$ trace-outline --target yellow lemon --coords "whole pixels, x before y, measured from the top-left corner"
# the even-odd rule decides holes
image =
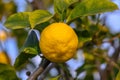
[[[0,54],[0,63],[9,64],[10,64],[10,62],[9,58],[6,53],[5,53],[1,51]]]
[[[7,38],[7,34],[4,30],[0,30],[0,41],[5,41]]]
[[[53,23],[47,27],[43,30],[41,34],[40,41],[39,46],[40,44],[41,52],[42,52],[44,57],[45,57],[49,60],[53,62],[64,62],[70,59],[75,55],[77,47],[78,47],[78,38],[76,34],[72,28],[68,25],[64,23]]]

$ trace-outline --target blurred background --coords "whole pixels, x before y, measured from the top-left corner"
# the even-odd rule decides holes
[[[28,34],[28,30],[26,29],[10,30],[8,29],[3,25],[7,18],[11,15],[15,13],[27,11],[31,11],[39,9],[43,9],[48,10],[52,13],[54,13],[53,4],[53,0],[0,0],[0,54],[3,53],[8,57],[8,63],[12,65],[14,64],[16,58],[19,54],[19,50],[22,46],[23,45],[26,38]],[[120,33],[120,0],[113,0],[111,1],[118,5],[119,9],[112,12],[107,12],[100,15],[100,23],[108,29],[108,33],[112,35],[112,36],[117,35]],[[82,66],[83,66],[87,56],[91,59],[93,59],[93,56],[88,55],[84,53],[82,49],[79,49],[77,52],[77,57],[66,62],[69,67],[70,73],[74,78],[78,75],[77,78],[81,80],[83,80],[85,77],[87,73],[86,71],[81,72],[79,75],[77,74],[76,70],[77,70]],[[120,45],[119,38],[119,36],[115,36],[113,39],[114,43],[109,42],[109,37],[106,37],[103,39],[104,43],[103,42],[100,46],[99,45],[100,49],[105,50],[109,57],[110,57],[113,55]],[[17,74],[22,80],[26,80],[28,76],[27,77],[26,72],[30,71],[34,71],[35,68],[38,67],[41,60],[39,57],[40,56],[37,56],[30,60],[32,64],[28,64],[24,69],[17,72]],[[98,71],[94,71],[92,75],[94,80],[101,80],[101,76],[99,72]],[[57,72],[56,68],[51,68],[49,75],[53,77],[58,75],[58,70]],[[103,71],[107,66],[107,64],[106,63],[102,63],[101,65],[100,63],[100,67]],[[70,25],[74,28],[76,28],[75,22]],[[38,34],[38,38],[39,38],[39,34]],[[37,32],[36,30],[36,33],[39,33]],[[98,16],[97,14],[96,16]],[[45,79],[47,80],[47,78]]]

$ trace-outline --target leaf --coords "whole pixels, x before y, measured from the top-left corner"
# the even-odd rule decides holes
[[[60,21],[64,21],[65,16],[66,12],[65,12],[68,6],[65,1],[66,0],[54,0],[54,11]]]
[[[35,48],[29,47],[25,47],[27,48],[24,48],[23,52],[27,54],[36,54],[34,55],[38,54],[38,52]]]
[[[62,76],[60,75],[59,75],[55,77],[50,79],[51,80],[60,80],[58,79]]]
[[[93,74],[92,73],[90,74],[86,74],[85,78],[83,79],[86,80],[94,80]]]
[[[116,77],[116,80],[120,80],[120,71],[119,71]]]
[[[15,70],[12,66],[4,64],[1,64],[0,62],[0,80],[19,80],[19,79],[16,74]],[[11,75],[11,73],[12,73],[12,74]]]
[[[45,22],[40,24],[36,26],[35,25],[35,29],[39,30],[40,34],[41,33],[43,29],[49,25],[50,25],[50,22]]]
[[[77,77],[81,72],[85,71],[92,70],[95,68],[96,68],[96,66],[92,64],[83,64],[83,65],[79,67],[76,71],[77,73]]]
[[[36,55],[32,54],[27,54],[23,52],[22,51],[18,57],[17,57],[15,61],[14,66],[16,70],[19,70],[25,67],[25,65],[29,62],[28,59],[34,57]]]
[[[45,10],[37,10],[33,12],[30,14],[29,20],[31,25],[31,28],[34,28],[36,25],[46,22],[52,18],[53,16],[51,13]]]
[[[74,30],[76,33],[78,37],[79,42],[78,47],[81,47],[79,48],[83,47],[84,43],[88,42],[86,41],[91,41],[92,40],[92,36],[91,36],[89,31],[87,30],[82,30],[74,29]]]
[[[69,6],[73,4],[74,3],[78,2],[80,0],[64,0],[68,5]]]
[[[32,52],[28,52],[27,50],[31,50],[32,51],[37,53],[34,53],[34,54],[38,55],[36,54],[40,53],[39,42],[39,40],[38,40],[36,32],[33,30],[31,30],[30,33],[27,38],[21,50],[21,52],[24,52],[29,54],[33,54]],[[36,50],[37,51],[35,51],[35,50]]]
[[[105,12],[110,11],[112,11],[118,9],[117,5],[112,2],[111,2],[107,0],[102,1],[100,0],[82,0],[82,2],[78,3],[78,5],[73,9],[68,17],[66,22],[68,23],[73,20],[79,17],[83,16],[87,16],[96,14]]]
[[[64,20],[66,16],[66,12],[68,7],[73,3],[79,0],[54,0],[54,10],[56,15],[60,21],[64,21]]]
[[[17,57],[14,65],[15,69],[19,70],[19,69],[23,68],[28,61],[29,58],[33,58],[35,56],[39,53],[40,53],[39,42],[36,34],[34,30],[31,30],[30,35],[29,33],[28,37],[25,42],[23,47],[22,48],[20,52],[20,55]]]
[[[8,18],[4,24],[7,28],[12,29],[17,29],[26,28],[30,26],[29,20],[29,16],[30,12],[19,12],[21,13],[17,13],[12,15]]]
[[[9,70],[13,70],[15,69],[11,66],[6,64],[0,63],[0,73],[1,73],[6,70],[6,71]]]
[[[28,34],[28,31],[26,29],[22,28],[23,29],[16,29],[12,30],[12,32],[16,38],[17,40],[17,44],[20,49],[23,45]]]

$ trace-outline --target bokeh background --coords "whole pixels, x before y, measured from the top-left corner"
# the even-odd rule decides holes
[[[12,31],[8,29],[3,25],[7,18],[8,17],[13,14],[18,12],[31,11],[38,9],[43,9],[48,10],[52,13],[54,13],[53,6],[53,0],[0,0],[0,51],[4,51],[9,57],[10,59],[11,65],[13,65],[17,56],[19,55],[19,51],[21,47],[24,42],[27,35],[27,29],[25,30],[20,30]],[[120,0],[112,0],[114,3],[118,5],[119,9],[112,12],[107,12],[100,15],[100,22],[105,25],[106,28],[108,28],[110,33],[114,35],[119,34],[120,32]],[[80,48],[77,52],[77,59],[72,59],[66,62],[69,66],[70,72],[74,78],[75,76],[76,78],[76,69],[83,65],[84,63],[85,58],[83,54],[83,50],[81,49]],[[22,80],[26,80],[28,76],[26,74],[27,71],[34,71],[36,67],[38,67],[41,60],[38,55],[36,57],[30,60],[30,61],[35,64],[29,64],[22,70],[16,73]],[[104,40],[105,42],[100,46],[102,50],[107,50],[107,53],[110,57],[115,52],[115,48],[116,48],[120,45],[119,42],[119,37],[118,39],[116,36],[114,46],[110,44],[112,43],[107,42],[109,39],[110,38],[105,38]],[[56,69],[54,68],[50,70],[51,77],[52,76],[57,76],[58,73]],[[100,74],[98,72],[94,72],[93,77],[94,75],[94,80],[101,80],[100,78]],[[84,71],[79,76],[78,75],[79,79],[84,79],[86,72]],[[100,65],[101,69],[103,69],[104,70],[106,66],[106,63]],[[40,38],[39,32],[36,31],[37,35],[38,33],[38,38]],[[75,24],[71,24],[72,27],[75,28]]]

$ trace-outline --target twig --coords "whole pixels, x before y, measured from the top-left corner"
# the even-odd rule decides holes
[[[43,0],[33,0],[31,3],[27,0],[25,1],[29,4],[31,4],[31,5],[33,9],[33,10],[42,9],[46,9],[44,6]]]
[[[101,57],[99,54],[95,53],[93,54],[98,57],[103,58],[110,64],[115,67],[119,70],[120,70],[120,68],[113,60],[109,59],[109,57],[103,54]]]
[[[44,58],[41,63],[39,67],[33,72],[33,75],[32,73],[28,79],[29,80],[36,80],[37,78],[45,69],[50,63],[50,61],[49,61]]]
[[[70,74],[68,67],[67,69],[68,65],[65,63],[61,63],[63,64],[58,64],[58,66],[55,66],[59,69],[58,70],[62,77],[62,80],[75,80],[71,77],[73,76]]]
[[[107,41],[103,41],[103,43],[110,42],[110,43],[114,41],[116,38],[120,38],[120,34],[119,34],[115,36],[111,38],[111,39]]]
[[[40,76],[38,80],[44,80],[44,79],[47,75],[50,70],[54,67],[55,67],[55,63],[53,63],[49,65]]]
[[[97,27],[100,21],[99,18],[100,20],[100,14],[98,14],[96,25]]]

